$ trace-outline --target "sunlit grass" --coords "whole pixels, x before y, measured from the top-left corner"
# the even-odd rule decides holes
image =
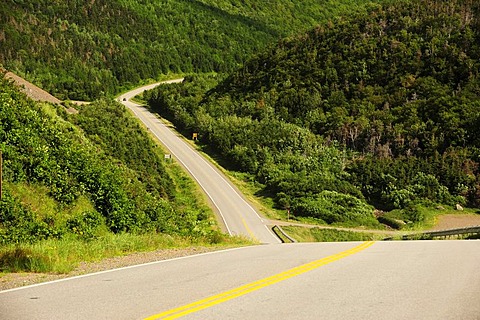
[[[352,241],[362,241],[381,240],[387,237],[386,235],[382,234],[376,234],[364,232],[359,232],[349,231],[334,229],[324,229],[316,227],[310,228],[301,227],[295,226],[282,226],[282,229],[290,236],[299,242],[329,242]]]
[[[223,236],[220,242],[208,237],[195,238],[156,234],[134,235],[126,234],[108,234],[102,237],[88,241],[82,240],[75,237],[69,237],[57,240],[51,239],[38,242],[34,244],[8,245],[0,248],[0,272],[28,272],[51,273],[69,273],[82,262],[90,262],[99,261],[106,258],[117,257],[139,252],[146,252],[167,249],[181,249],[195,247],[205,247],[216,249],[250,245],[249,241],[243,238]]]

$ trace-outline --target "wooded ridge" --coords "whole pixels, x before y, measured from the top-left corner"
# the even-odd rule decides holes
[[[88,105],[78,106],[79,114],[67,114],[63,106],[36,102],[29,99],[3,75],[0,79],[0,146],[3,156],[3,196],[0,202],[0,244],[31,243],[46,239],[76,237],[85,240],[91,240],[112,233],[129,233],[134,234],[157,233],[193,237],[207,237],[220,235],[215,226],[211,212],[199,203],[183,195],[192,188],[184,177],[173,178],[171,169],[167,170],[162,151],[121,104],[105,99]]]
[[[250,0],[239,1],[229,0],[167,0],[163,1],[151,0],[136,1],[132,0],[55,1],[38,0],[3,0],[0,6],[0,64],[46,90],[61,99],[88,100],[120,92],[122,88],[138,84],[141,80],[154,79],[168,73],[213,72],[227,72],[237,69],[251,54],[260,50],[280,38],[314,26],[318,22],[345,11],[359,8],[369,0],[350,0],[328,1],[305,0],[301,1],[285,0],[258,1]]]
[[[375,225],[374,208],[392,212],[385,216],[384,222],[398,220],[415,223],[425,220],[423,207],[451,206],[457,204],[480,207],[480,135],[478,129],[480,122],[479,70],[480,56],[480,7],[477,2],[466,0],[447,1],[413,0],[369,5],[367,11],[349,15],[321,24],[308,32],[282,40],[275,46],[259,53],[238,70],[216,85],[211,78],[189,79],[180,85],[165,86],[146,95],[152,108],[169,117],[183,130],[199,132],[202,142],[213,147],[237,169],[251,174],[257,182],[264,185],[264,192],[273,197],[279,207],[290,207],[295,215],[314,217],[329,223],[352,221],[356,224]]]

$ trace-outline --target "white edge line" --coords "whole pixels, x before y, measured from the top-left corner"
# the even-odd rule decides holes
[[[171,150],[169,148],[169,150],[174,156],[187,170],[190,174],[197,182],[201,187],[207,195],[217,209],[223,221],[230,236],[232,236],[232,233],[229,227],[221,210],[213,198],[200,181],[187,165]],[[160,138],[154,130],[150,130],[164,146],[166,146],[165,142]],[[154,118],[157,119],[158,121],[158,118]]]
[[[91,273],[70,277],[39,283],[0,291],[0,295],[6,293],[47,285],[62,282],[83,278],[104,274],[114,272],[131,269],[135,268],[142,267],[174,261],[198,257],[208,255],[221,253],[244,249],[256,247],[254,246],[247,246],[245,247],[240,247],[221,250],[208,252],[185,256],[162,260],[154,261],[146,263],[134,265],[118,268]]]
[[[231,182],[225,179],[224,176],[217,171],[218,169],[216,168],[202,156],[198,155],[201,160],[205,163],[210,166],[217,176],[226,183],[231,190],[239,197],[241,201],[246,204],[249,209],[253,212],[266,228],[271,235],[280,243],[280,241],[276,235],[264,224],[264,220],[250,204],[250,203],[245,200],[231,184]],[[187,144],[187,146],[191,147]]]
[[[231,190],[245,203],[250,210],[254,212],[257,217],[263,225],[264,221],[256,211],[232,186],[223,176],[218,173],[216,168],[211,164],[202,156],[198,155],[201,160],[205,163],[210,166],[217,176],[226,183]],[[170,150],[173,154],[182,164],[196,180],[207,195],[214,204],[220,214],[229,234],[232,235],[232,234],[220,209],[211,196],[190,169],[186,166],[184,162],[179,159],[172,150]],[[264,224],[270,235],[279,243],[281,242],[276,235]],[[137,108],[141,108],[142,106],[133,102],[128,101]],[[155,136],[166,146],[162,139],[152,130]],[[168,82],[163,82],[155,85],[152,89],[157,86],[163,83],[167,83]],[[126,105],[125,106],[130,109],[136,114],[137,114],[133,109]],[[159,117],[154,116],[154,118],[163,124],[158,118]],[[181,82],[180,79],[175,80],[176,81]],[[184,144],[191,148],[187,143]]]

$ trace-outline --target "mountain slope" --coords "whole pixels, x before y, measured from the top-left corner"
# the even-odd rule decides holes
[[[125,0],[61,1],[5,0],[0,7],[0,63],[10,70],[15,72],[62,99],[85,100],[120,91],[120,86],[138,83],[142,79],[154,78],[169,72],[223,72],[235,69],[252,53],[281,37],[309,27],[344,10],[352,10],[369,1],[342,0],[338,1],[283,1],[277,0],[265,2],[228,0],[218,1],[208,0],[196,1],[169,0],[163,1],[145,0],[141,1]]]
[[[173,115],[184,129],[198,131],[205,142],[213,146],[237,168],[254,174],[281,206],[294,206],[298,215],[317,216],[328,222],[341,221],[353,207],[359,206],[354,212],[362,212],[361,205],[365,201],[384,210],[402,208],[409,221],[424,219],[415,206],[421,204],[433,207],[435,203],[480,205],[480,137],[477,129],[480,124],[480,18],[480,9],[477,2],[465,0],[449,1],[414,0],[367,6],[367,12],[350,15],[322,24],[306,33],[280,41],[278,45],[260,53],[201,98],[202,102],[195,106],[190,98],[179,104],[178,97],[166,89],[150,94],[150,103],[163,113]],[[181,93],[191,84],[185,83]]]
[[[208,210],[198,203],[191,201],[186,208],[184,191],[192,192],[186,180],[179,185],[165,165],[161,151],[123,106],[114,102],[100,101],[81,107],[78,114],[67,115],[64,107],[34,102],[21,93],[10,81],[2,77],[0,81],[0,146],[3,156],[3,197],[0,203],[0,244],[36,242],[43,239],[77,237],[81,240],[89,240],[115,233],[148,234],[160,233],[193,237],[213,235],[215,231]]]

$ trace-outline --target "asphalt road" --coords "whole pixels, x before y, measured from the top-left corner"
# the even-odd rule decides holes
[[[222,214],[231,233],[254,237],[265,243],[277,243],[235,249],[146,264],[0,292],[0,320],[21,319],[172,319],[182,316],[187,319],[436,319],[480,319],[480,241],[417,241],[317,243],[278,244],[262,220],[225,179],[192,150],[190,146],[172,132],[160,121],[143,108],[125,101],[126,105],[133,110],[171,152],[197,179]],[[211,195],[218,193],[224,197],[218,198]],[[244,208],[237,212],[236,206]]]
[[[159,84],[154,84],[148,86],[142,87],[122,95],[119,99],[122,103],[130,109],[160,141],[169,151],[173,156],[177,160],[182,164],[199,184],[208,196],[215,207],[226,232],[232,235],[241,235],[258,241],[261,243],[279,243],[280,241],[272,232],[268,225],[268,220],[261,218],[254,209],[242,196],[220,171],[207,161],[176,133],[161,120],[151,113],[144,107],[128,100],[145,90],[151,89]],[[181,82],[182,79],[168,81],[171,82]]]
[[[28,287],[0,292],[0,319],[146,319],[157,319],[163,312],[172,318],[183,313],[186,319],[422,319],[456,319],[471,320],[480,318],[480,241],[405,241],[397,242],[357,243],[353,242],[263,245],[224,251],[153,263]]]

